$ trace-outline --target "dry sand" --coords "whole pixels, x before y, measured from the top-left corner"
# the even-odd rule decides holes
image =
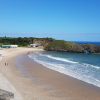
[[[10,81],[9,82],[8,86],[4,85],[3,88],[4,86],[8,87],[8,89],[14,92],[16,96],[16,98],[19,97],[19,99],[14,99],[17,100],[55,100],[100,100],[100,88],[94,86],[81,81],[68,76],[52,70],[48,69],[37,63],[32,60],[33,59],[28,58],[27,53],[33,51],[40,51],[40,49],[24,48],[18,48],[14,49],[8,49],[4,50],[5,52],[5,54],[0,65],[0,72],[2,73],[1,77],[7,78],[5,79]],[[24,73],[18,69],[20,68],[24,69]],[[8,63],[8,66],[4,66],[5,61],[6,62]],[[1,86],[2,86],[3,83],[1,82],[2,78],[0,81]],[[6,81],[5,83],[7,83]]]

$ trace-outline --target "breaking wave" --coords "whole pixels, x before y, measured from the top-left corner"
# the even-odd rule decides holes
[[[36,53],[38,54],[29,55],[29,57],[33,59],[35,61],[43,65],[43,66],[48,68],[59,72],[70,76],[80,80],[91,84],[96,86],[100,87],[100,66],[97,66],[90,64],[79,62],[73,61],[66,58],[58,57],[46,54],[42,54],[42,53],[40,54]]]

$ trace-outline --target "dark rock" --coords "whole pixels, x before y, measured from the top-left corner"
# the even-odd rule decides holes
[[[0,89],[0,100],[11,100],[9,99],[14,98],[14,94],[10,92],[3,90]]]

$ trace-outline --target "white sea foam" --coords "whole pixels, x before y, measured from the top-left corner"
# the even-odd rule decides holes
[[[91,67],[96,69],[100,69],[100,67],[99,66],[95,66],[90,64],[87,64],[83,63],[84,67],[85,66]]]
[[[48,68],[59,72],[70,76],[80,80],[86,82],[90,84],[92,84],[96,86],[100,87],[100,81],[99,79],[95,77],[95,74],[94,69],[97,73],[98,72],[100,68],[99,66],[95,66],[90,64],[82,63],[77,63],[79,62],[72,63],[74,62],[66,59],[65,59],[57,57],[55,57],[48,55],[43,55],[42,53],[42,56],[45,56],[52,59],[64,62],[66,62],[66,64],[61,63],[61,64],[56,63],[58,62],[54,63],[48,62],[47,61],[43,61],[39,59],[38,58],[38,57],[30,55],[28,56],[33,59],[37,62],[43,65]],[[70,63],[68,66],[67,63]]]
[[[64,58],[56,57],[50,55],[46,55],[40,54],[41,55],[52,59],[62,61],[75,64],[76,62],[76,64],[80,62],[78,62],[72,61]],[[82,63],[84,66],[90,67],[98,69],[100,69],[100,67],[99,66],[95,66],[90,64]]]
[[[50,55],[46,55],[40,54],[43,56],[45,56],[52,59],[62,61],[70,63],[79,63],[77,62],[76,62],[66,59],[58,57],[55,57]]]

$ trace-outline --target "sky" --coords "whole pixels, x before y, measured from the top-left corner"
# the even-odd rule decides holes
[[[11,37],[52,37],[58,39],[62,39],[70,41],[100,41],[100,0],[0,0],[0,36],[6,36],[4,35]]]

